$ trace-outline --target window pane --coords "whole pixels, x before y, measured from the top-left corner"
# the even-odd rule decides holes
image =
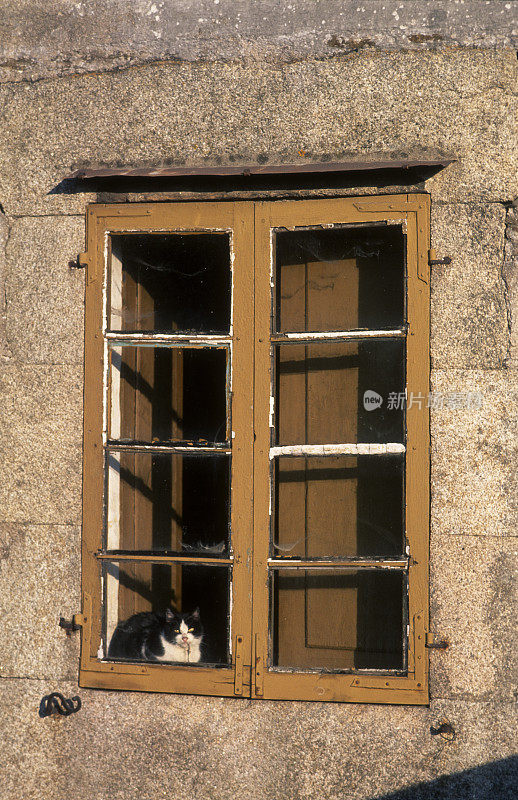
[[[179,440],[190,441],[223,442],[227,440],[226,398],[227,384],[227,351],[222,348],[203,348],[143,347],[123,346],[110,349],[110,379],[111,397],[110,438],[150,442],[154,440],[165,442]]]
[[[155,660],[153,654],[163,660],[185,663],[228,663],[229,599],[229,570],[225,567],[196,566],[176,564],[171,565],[115,561],[103,564],[106,618],[107,657],[134,661]],[[188,635],[187,647],[183,647],[180,634],[180,646],[175,648],[177,624],[170,624],[165,615],[168,608],[187,615],[199,608],[199,620],[189,620],[186,627],[194,627],[195,640]],[[171,646],[166,652],[159,642],[162,633]],[[147,616],[135,619],[134,615],[143,613]]]
[[[168,332],[229,332],[231,295],[230,260],[230,241],[228,233],[204,233],[200,234],[137,234],[111,235],[111,251],[109,327],[113,330]]]
[[[404,553],[404,456],[341,456],[320,458],[275,458],[274,471],[273,556],[278,557],[320,558],[329,557],[397,557]]]
[[[361,328],[394,328],[402,325],[405,317],[404,303],[405,259],[404,238],[401,225],[378,225],[377,226],[298,229],[294,231],[278,230],[275,235],[276,313],[276,332],[288,332],[342,330]]]
[[[294,344],[283,344],[275,346],[276,402],[276,444],[281,445],[302,444],[365,443],[404,442],[404,418],[403,401],[405,386],[405,342],[401,339],[380,339],[376,340],[304,345]],[[375,403],[368,401],[373,396]]]
[[[364,570],[350,571],[338,570],[305,570],[281,569],[272,572],[272,627],[273,641],[272,666],[305,669],[350,670],[362,669],[403,670],[403,591],[406,581],[403,572]]]
[[[108,489],[106,546],[108,550],[159,552],[173,552],[214,557],[228,552],[230,495],[230,455],[179,455],[120,452],[111,451],[107,456]]]

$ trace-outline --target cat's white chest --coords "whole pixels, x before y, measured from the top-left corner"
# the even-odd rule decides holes
[[[200,661],[201,655],[200,647],[199,643],[195,641],[191,642],[189,648],[184,648],[174,643],[169,642],[162,634],[161,639],[161,643],[164,649],[164,654],[155,658],[161,661],[168,661],[186,663],[196,663]]]

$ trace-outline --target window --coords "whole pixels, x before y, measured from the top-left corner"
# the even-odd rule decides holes
[[[90,205],[87,215],[87,255],[84,464],[82,686],[264,698],[403,703],[427,703],[429,430],[427,402],[429,383],[429,197],[418,194],[324,200]],[[130,658],[108,652],[116,628],[141,612],[163,614],[168,607],[184,613],[198,610],[205,633],[201,657],[192,659],[150,661],[142,647]]]

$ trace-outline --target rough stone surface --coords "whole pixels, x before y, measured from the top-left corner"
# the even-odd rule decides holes
[[[366,48],[421,48],[446,46],[511,47],[518,39],[518,6],[517,2],[481,2],[477,0],[404,0],[387,0],[382,4],[377,0],[327,0],[317,3],[312,0],[293,0],[289,3],[264,0],[178,0],[173,3],[129,0],[100,0],[72,3],[67,0],[2,0],[0,81],[34,80],[52,74],[121,69],[155,60],[209,61],[240,58],[284,61],[310,57],[329,58],[338,52],[353,52]]]
[[[513,702],[518,666],[518,639],[516,628],[518,541],[516,537],[507,539],[491,537],[433,535],[431,545],[431,619],[438,638],[446,638],[450,643],[447,650],[432,651],[431,686],[432,697],[450,698],[493,699],[500,697],[507,702]]]
[[[432,373],[433,403],[439,405],[442,397],[443,408],[432,409],[431,417],[432,463],[432,533],[487,536],[516,536],[518,531],[518,488],[516,483],[518,384],[516,371],[493,370],[441,371]]]
[[[82,376],[80,367],[64,366],[7,366],[3,367],[0,377],[0,472],[2,479],[0,486],[0,521],[44,524],[72,524],[79,522],[81,509]]]
[[[294,798],[308,800],[370,800],[424,781],[431,784],[447,774],[440,797],[512,797],[507,794],[446,793],[455,783],[456,773],[476,769],[471,775],[471,788],[477,790],[477,766],[488,761],[482,788],[498,786],[499,767],[514,752],[516,715],[513,706],[479,702],[439,701],[429,709],[353,705],[332,707],[320,704],[252,702],[233,700],[79,691],[84,706],[78,714],[66,719],[38,719],[37,710],[41,696],[57,686],[53,681],[0,681],[0,691],[4,694],[3,713],[5,779],[0,790],[1,799],[15,796],[98,800],[179,797],[256,800]],[[430,727],[446,717],[457,730],[457,737],[453,743],[430,735]],[[77,684],[59,683],[66,696],[77,694]]]
[[[515,584],[517,525],[518,292],[516,199],[518,195],[517,114],[517,2],[475,0],[380,2],[323,1],[143,0],[0,0],[0,265],[0,723],[3,767],[0,800],[127,800],[189,797],[198,800],[512,800],[518,781],[515,674]],[[432,460],[431,621],[433,632],[450,640],[449,650],[431,652],[431,708],[342,704],[269,702],[77,689],[79,634],[67,638],[56,622],[78,610],[81,479],[83,274],[69,272],[67,264],[83,247],[84,205],[97,197],[92,189],[62,180],[73,168],[91,165],[203,165],[438,157],[457,160],[419,187],[432,193],[432,247],[453,259],[451,266],[434,268],[432,282]],[[53,690],[82,697],[83,710],[69,718],[39,718],[40,697]],[[429,734],[445,718],[456,728],[454,742]],[[352,188],[371,194],[391,187]]]
[[[51,680],[73,679],[77,674],[79,638],[66,635],[58,626],[59,616],[70,618],[80,607],[80,529],[76,526],[56,526],[9,524],[1,523],[0,528],[0,615],[2,622],[0,629],[0,676],[5,677],[36,677]]]
[[[10,355],[7,343],[5,328],[6,324],[6,309],[5,286],[6,258],[6,248],[9,236],[9,223],[4,213],[0,212],[0,363],[9,359]]]
[[[509,332],[509,342],[508,365],[516,368],[518,364],[518,328],[517,324],[518,316],[518,199],[507,209],[505,230],[504,259],[502,271],[502,277],[506,294],[507,310],[507,317]]]
[[[434,204],[432,208],[432,243],[440,257],[447,255],[453,259],[451,265],[432,267],[431,331],[432,365],[436,368],[478,368],[497,369],[505,366],[510,347],[507,311],[507,287],[502,275],[504,236],[506,209],[501,203],[480,205],[451,203],[446,205]],[[514,273],[509,268],[509,277]]]
[[[356,158],[382,153],[389,157],[432,158],[442,153],[458,160],[426,183],[436,201],[512,201],[518,194],[518,160],[515,131],[517,60],[513,52],[467,50],[458,52],[446,51],[388,53],[365,51],[329,61],[312,60],[276,65],[265,63],[169,64],[149,66],[120,73],[86,76],[1,87],[6,134],[0,138],[0,200],[7,214],[82,213],[91,195],[76,194],[78,187],[60,183],[72,167],[98,163],[132,165],[171,163],[179,164],[250,163]]]
[[[83,317],[84,271],[69,268],[67,263],[84,250],[84,235],[85,225],[83,217],[18,218],[12,221],[7,251],[7,263],[4,287],[5,307],[5,350],[16,363],[81,364],[83,359]]]

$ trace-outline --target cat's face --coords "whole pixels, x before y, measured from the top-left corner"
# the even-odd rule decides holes
[[[166,614],[167,638],[174,643],[186,650],[191,649],[194,644],[200,644],[203,634],[200,618],[199,609],[197,608],[191,613],[180,613],[167,609]]]

